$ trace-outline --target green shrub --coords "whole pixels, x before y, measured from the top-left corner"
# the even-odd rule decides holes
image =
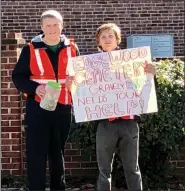
[[[144,189],[151,188],[166,188],[166,183],[170,177],[170,175],[174,169],[170,162],[172,157],[177,157],[179,153],[179,148],[184,136],[185,120],[183,119],[185,106],[184,108],[184,64],[181,60],[177,59],[168,60],[163,60],[157,65],[156,84],[156,90],[158,106],[158,112],[156,113],[141,116],[141,122],[139,122],[140,130],[140,166],[142,174]],[[80,143],[80,147],[84,150],[85,156],[91,155],[95,155],[95,129],[96,125],[93,121],[79,125],[73,129],[72,140]],[[121,164],[118,155],[114,163],[113,179],[119,186],[123,181],[123,172]]]
[[[184,129],[185,125],[184,116],[184,63],[180,60],[174,59],[172,60],[163,60],[157,67],[157,85],[156,90],[158,106],[158,113],[154,113],[149,115],[143,115],[141,119],[140,128],[140,166],[142,171],[143,177],[143,182],[145,187],[157,188],[160,187],[165,187],[165,184],[174,168],[173,167],[170,162],[170,158],[179,156],[179,147],[184,137]]]

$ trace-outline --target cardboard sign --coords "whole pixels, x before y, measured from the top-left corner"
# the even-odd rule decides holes
[[[69,60],[67,72],[70,76],[74,76],[74,81],[72,85],[72,97],[76,122],[82,122],[103,119],[114,117],[118,117],[130,115],[157,112],[157,103],[154,82],[152,74],[145,73],[144,69],[147,63],[152,63],[151,58],[150,47],[139,47],[141,48],[127,49],[107,52],[75,57]]]

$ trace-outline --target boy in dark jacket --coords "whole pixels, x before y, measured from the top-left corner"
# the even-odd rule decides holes
[[[27,168],[29,190],[34,191],[38,191],[45,190],[46,182],[46,165],[47,159],[49,160],[50,180],[50,190],[65,190],[64,148],[69,133],[71,121],[71,98],[70,93],[67,89],[65,84],[68,79],[66,72],[67,61],[69,57],[72,57],[78,55],[78,49],[74,43],[61,34],[63,27],[63,19],[59,12],[52,10],[47,10],[41,16],[41,28],[44,33],[33,38],[31,43],[23,47],[21,54],[12,74],[12,79],[16,88],[21,92],[27,95],[26,106],[26,116],[25,120],[27,125],[25,129],[26,137],[26,146]],[[54,81],[60,83],[62,88],[61,89],[60,98],[55,111],[49,111],[42,109],[39,105],[40,100],[45,96],[45,86],[48,81]]]

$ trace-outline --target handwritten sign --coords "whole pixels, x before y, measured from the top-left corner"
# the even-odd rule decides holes
[[[68,70],[69,75],[74,76],[74,81],[72,85],[72,97],[76,122],[82,122],[103,119],[107,118],[124,116],[137,114],[157,112],[157,103],[153,75],[146,73],[144,69],[147,63],[151,63],[151,58],[150,47],[139,47],[141,48],[127,49],[107,52],[75,57],[70,59],[68,65]]]

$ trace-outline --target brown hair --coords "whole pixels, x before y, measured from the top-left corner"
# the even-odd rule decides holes
[[[117,40],[118,46],[121,42],[121,31],[120,29],[116,24],[112,23],[106,23],[108,24],[103,24],[99,27],[98,28],[96,31],[95,37],[96,35],[96,41],[98,48],[102,49],[101,48],[99,45],[99,40],[101,33],[105,30],[107,30],[112,29],[114,32]]]
[[[58,11],[54,10],[48,10],[44,12],[43,12],[41,16],[41,24],[45,18],[57,18],[62,24],[63,22],[63,17],[62,16]]]

